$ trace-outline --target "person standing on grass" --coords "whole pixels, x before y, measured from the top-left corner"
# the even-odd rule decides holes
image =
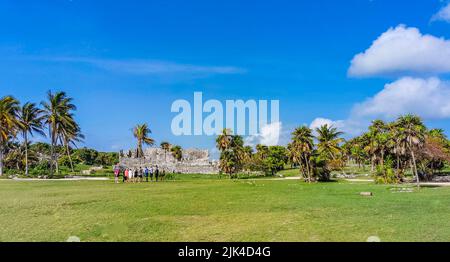
[[[114,171],[115,183],[118,184],[119,182],[119,178],[120,170],[118,166],[116,165],[115,164]]]
[[[153,177],[154,171],[153,166],[151,166],[149,172],[151,181],[153,182]]]
[[[134,179],[136,183],[138,180],[138,176],[139,174],[138,169],[134,169]]]
[[[128,172],[128,176],[129,182],[133,182],[134,180],[133,176],[134,178],[134,173],[133,169],[130,168]]]
[[[138,177],[139,175],[139,183],[142,182],[143,182],[143,171],[142,167],[139,167],[139,171],[137,172],[139,172]]]
[[[157,183],[158,181],[159,173],[159,169],[157,165],[156,164],[155,173],[155,179]]]
[[[147,182],[148,182],[149,170],[146,166],[144,170],[144,174],[146,181]]]
[[[126,167],[123,174],[123,182],[124,184],[127,180],[128,173],[128,169]]]

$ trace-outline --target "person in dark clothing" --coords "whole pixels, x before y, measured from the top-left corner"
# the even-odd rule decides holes
[[[159,173],[159,169],[157,165],[155,171],[155,175],[156,183],[158,181]]]
[[[146,181],[147,182],[148,182],[149,170],[146,166],[144,170],[144,174]]]

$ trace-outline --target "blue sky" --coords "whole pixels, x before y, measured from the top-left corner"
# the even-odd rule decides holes
[[[389,119],[393,117],[378,107],[389,105],[394,90],[398,100],[411,93],[404,85],[417,85],[417,94],[423,94],[423,90],[437,90],[438,95],[432,95],[423,102],[411,98],[396,109],[398,113],[423,113],[428,126],[450,130],[450,105],[444,100],[450,89],[447,81],[450,71],[445,61],[438,64],[428,63],[442,51],[443,58],[450,57],[450,24],[444,15],[437,16],[438,12],[447,5],[447,1],[431,0],[402,1],[370,0],[258,1],[107,1],[100,0],[29,1],[0,0],[0,96],[11,94],[23,101],[41,102],[47,90],[64,90],[75,99],[78,109],[76,116],[86,136],[85,145],[107,151],[113,151],[135,145],[130,129],[137,123],[149,123],[157,143],[166,140],[187,147],[213,148],[213,137],[176,137],[171,134],[170,125],[175,114],[170,112],[171,103],[177,99],[192,99],[194,91],[202,91],[205,99],[279,99],[284,137],[280,143],[285,142],[292,127],[304,124],[310,125],[314,120],[333,122],[349,134],[364,126],[368,120],[377,117]],[[381,44],[353,64],[354,57],[368,49],[383,34],[407,37],[410,33],[420,46],[430,47],[424,56],[408,53],[394,59],[398,52],[388,46]],[[393,66],[373,69],[373,61]],[[382,57],[387,53],[379,48],[391,49],[394,55]],[[430,35],[434,39],[429,46],[425,35]],[[430,108],[430,103],[436,103],[440,109]],[[354,74],[349,74],[350,66],[355,66]],[[384,87],[392,83],[391,89]]]

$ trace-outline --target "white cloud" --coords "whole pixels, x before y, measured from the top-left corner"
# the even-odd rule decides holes
[[[444,7],[437,13],[432,17],[432,21],[445,21],[450,23],[450,3]]]
[[[444,82],[437,78],[430,78],[426,79],[406,77],[398,80],[392,83],[385,85],[384,89],[364,102],[356,105],[352,111],[353,118],[369,117],[367,116],[391,119],[403,114],[413,113],[428,119],[435,119],[450,118],[450,83]]]
[[[450,118],[450,82],[443,81],[435,77],[425,79],[419,78],[405,77],[393,82],[385,85],[384,89],[379,92],[365,101],[355,105],[347,118],[343,120],[333,120],[325,118],[317,118],[310,124],[310,128],[314,129],[325,124],[332,125],[345,133],[345,136],[352,136],[361,134],[366,129],[370,122],[376,118],[392,121],[401,115],[410,114],[415,114],[426,119],[446,119]]]
[[[370,48],[354,57],[348,72],[350,76],[360,76],[358,77],[406,73],[426,74],[431,73],[437,74],[442,73],[450,73],[450,41],[443,38],[439,38],[431,35],[424,35],[416,28],[400,25],[394,28],[391,28],[374,41]]]
[[[39,57],[36,59],[43,59],[49,61],[57,62],[80,63],[87,64],[105,70],[123,73],[139,75],[158,75],[181,74],[187,74],[197,76],[204,76],[220,74],[236,74],[245,73],[245,70],[241,68],[230,66],[204,66],[188,64],[184,64],[166,61],[152,60],[122,60],[104,59],[80,57],[51,57],[43,58]]]
[[[365,121],[358,120],[349,118],[350,119],[342,120],[333,120],[325,118],[320,117],[315,119],[311,122],[309,128],[313,130],[327,124],[328,126],[332,126],[338,129],[339,131],[344,132],[345,137],[346,136],[353,135],[357,135],[361,133],[365,126]]]
[[[310,129],[315,130],[315,129],[325,125],[332,126],[338,128],[339,128],[343,127],[343,123],[344,124],[342,120],[335,121],[325,118],[317,118],[313,120],[309,127]]]
[[[279,145],[281,132],[282,132],[282,123],[280,122],[276,122],[274,123],[268,124],[262,127],[260,131],[260,133],[246,137],[245,142],[246,144],[251,146],[255,146],[258,144],[262,144],[268,146],[272,146]]]

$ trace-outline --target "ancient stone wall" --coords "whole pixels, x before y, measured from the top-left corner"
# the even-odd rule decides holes
[[[157,165],[160,170],[164,170],[169,173],[172,172],[176,173],[195,174],[215,174],[219,172],[218,163],[219,162],[210,160],[208,150],[188,149],[182,151],[183,157],[181,161],[176,160],[172,155],[170,151],[166,151],[160,148],[148,148],[144,150],[144,157],[140,158],[136,158],[135,150],[131,152],[131,157],[127,156],[129,152],[123,152],[124,156],[120,156],[120,166],[127,168],[143,168]]]

